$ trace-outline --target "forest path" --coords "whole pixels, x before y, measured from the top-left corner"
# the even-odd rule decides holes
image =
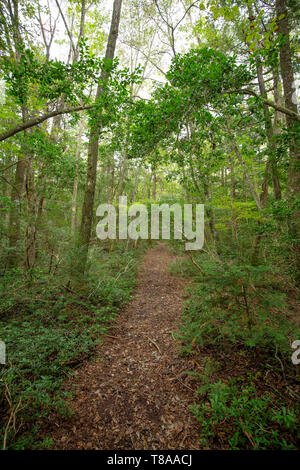
[[[187,281],[171,275],[167,270],[167,266],[176,258],[163,243],[159,243],[147,251],[139,271],[137,291],[133,298],[120,313],[111,336],[107,336],[99,351],[99,357],[83,366],[67,383],[67,389],[76,390],[76,396],[70,401],[74,416],[56,424],[57,428],[51,435],[54,441],[53,448],[60,449],[198,449],[199,425],[192,416],[188,408],[195,400],[195,387],[192,382],[192,378],[182,372],[193,369],[193,360],[179,356],[180,342],[171,334],[176,331],[180,322],[183,302],[182,298]]]

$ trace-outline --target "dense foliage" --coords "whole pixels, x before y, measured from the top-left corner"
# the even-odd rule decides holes
[[[54,1],[34,0],[3,0],[0,5],[0,187],[1,237],[0,338],[7,344],[8,362],[0,367],[0,436],[4,448],[38,448],[52,445],[47,440],[39,442],[39,429],[44,417],[56,412],[67,413],[62,383],[72,369],[91,356],[123,304],[128,301],[135,282],[135,266],[144,247],[142,241],[108,240],[100,242],[96,237],[96,207],[105,201],[118,206],[120,195],[126,194],[129,204],[160,202],[205,204],[205,244],[202,251],[185,253],[179,240],[171,241],[171,248],[183,258],[171,269],[191,279],[180,335],[183,355],[203,355],[208,365],[201,376],[195,375],[200,390],[191,412],[202,424],[201,442],[205,448],[259,449],[296,448],[299,436],[297,427],[298,371],[291,361],[291,343],[299,338],[300,222],[300,193],[299,117],[297,101],[299,11],[294,0],[182,0],[117,0],[113,2],[77,0]],[[236,371],[227,366],[228,355],[236,360]],[[218,433],[225,422],[224,436]]]

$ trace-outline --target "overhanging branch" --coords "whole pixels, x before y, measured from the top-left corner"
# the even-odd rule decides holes
[[[13,128],[1,134],[0,135],[0,141],[3,141],[16,134],[25,130],[33,127],[40,124],[45,121],[53,117],[64,114],[86,110],[90,109],[96,106],[94,103],[93,105],[79,106],[72,108],[65,109],[53,111],[29,120],[16,126]]]
[[[266,99],[261,96],[254,91],[249,89],[240,89],[238,90],[233,90],[225,91],[224,94],[243,94],[252,96],[256,98],[259,98],[262,102],[278,111],[283,113],[291,117],[295,120],[300,122],[300,115],[297,113],[283,106],[279,105],[268,99]]]

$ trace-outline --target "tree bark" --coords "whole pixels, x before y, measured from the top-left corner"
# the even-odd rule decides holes
[[[9,214],[9,251],[7,261],[8,267],[15,267],[19,265],[22,259],[20,243],[21,237],[21,227],[20,223],[21,211],[21,207],[25,185],[26,159],[23,157],[28,157],[28,153],[26,148],[26,144],[23,144],[21,154],[18,158],[18,161],[16,167],[14,184],[13,184],[11,192],[11,206]],[[23,120],[26,120],[27,110],[23,107],[22,114]],[[26,135],[26,131],[24,131],[24,138]]]
[[[140,163],[137,169],[136,173],[134,186],[131,200],[133,201],[131,202],[136,202],[137,191],[138,189],[139,178],[141,173],[142,167],[142,163]]]
[[[101,129],[100,125],[94,117],[91,120],[91,125],[88,148],[88,158],[86,184],[84,198],[80,231],[79,235],[80,261],[78,265],[79,272],[84,273],[86,266],[91,233],[93,216],[94,201],[96,182],[96,174],[98,158],[98,147]],[[110,30],[107,45],[105,57],[106,60],[113,60],[115,53],[116,44],[119,28],[122,0],[114,0],[112,17]],[[104,70],[99,81],[96,94],[96,101],[100,97],[103,91],[103,82],[108,78],[107,74]]]
[[[152,172],[149,176],[148,182],[147,195],[148,200],[150,200],[151,196],[151,192],[152,176]]]
[[[268,195],[268,183],[271,176],[272,179],[273,187],[275,198],[277,200],[281,199],[281,191],[280,182],[279,182],[276,164],[274,160],[276,149],[276,145],[274,139],[274,129],[271,118],[269,112],[269,107],[265,102],[263,105],[265,124],[266,135],[268,142],[268,160],[266,164],[264,179],[262,185],[262,192],[260,198],[261,203],[262,207],[266,207]],[[257,62],[257,74],[260,92],[261,96],[265,99],[267,98],[267,93],[264,79],[263,74],[263,68],[261,64]]]
[[[156,198],[156,193],[157,179],[156,172],[154,169],[153,173],[153,177],[152,194],[152,198],[155,202]]]
[[[282,37],[284,41],[280,50],[280,66],[284,92],[285,106],[297,114],[297,104],[293,97],[295,90],[294,74],[292,64],[289,33],[290,34],[288,15],[287,2],[286,0],[276,0],[276,13],[278,20],[278,32]],[[300,154],[296,139],[298,125],[290,116],[287,116],[287,125],[288,129],[292,134],[290,141],[290,153],[289,176],[289,193],[292,198],[300,194]]]
[[[36,225],[37,211],[38,209],[36,193],[34,183],[34,173],[32,163],[32,159],[28,159],[27,163],[26,186],[27,205],[28,221],[26,231],[25,254],[25,266],[27,270],[33,269],[35,265],[36,257]]]
[[[81,146],[83,127],[83,118],[82,116],[79,123],[79,127],[76,151],[75,175],[73,186],[72,203],[71,227],[71,230],[72,234],[75,234],[76,222],[77,204],[78,182],[79,162],[81,150]]]
[[[285,106],[297,114],[297,103],[295,98],[294,100],[295,86],[294,75],[292,63],[292,58],[290,46],[290,30],[287,4],[287,0],[276,0],[275,4],[278,27],[278,32],[283,39],[283,43],[280,49],[280,66],[284,92]],[[290,154],[288,176],[288,197],[292,205],[299,196],[300,190],[300,162],[299,139],[299,124],[293,120],[290,116],[286,116],[287,126],[290,135],[289,148]],[[290,228],[294,241],[297,274],[297,278],[300,279],[300,245],[299,241],[300,235],[300,210],[296,209],[290,222]]]
[[[234,162],[232,156],[230,159],[230,170],[231,190],[231,197],[233,201],[233,205],[236,200],[236,182],[234,170]],[[234,206],[232,207],[231,224],[232,232],[232,236],[235,241],[237,240],[237,229],[236,210]]]
[[[22,257],[20,249],[21,229],[20,221],[21,213],[21,206],[25,183],[25,177],[26,163],[25,158],[27,154],[26,142],[21,145],[21,154],[18,158],[15,173],[15,178],[11,193],[11,206],[9,216],[9,251],[7,261],[8,267],[15,267],[20,264]],[[14,47],[15,51],[13,49],[12,42],[9,48],[11,56],[11,60],[16,62],[17,66],[20,60],[20,51],[19,49],[23,42],[20,31],[19,16],[19,1],[15,0],[12,7],[9,8]],[[23,125],[28,118],[28,110],[24,105],[21,110]],[[24,133],[24,137],[26,137],[26,130]]]

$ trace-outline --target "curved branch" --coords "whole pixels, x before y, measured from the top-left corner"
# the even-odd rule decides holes
[[[263,98],[255,92],[253,90],[245,89],[242,89],[238,90],[233,90],[225,91],[224,94],[232,94],[234,93],[239,94],[237,93],[249,95],[260,99],[261,101],[269,106],[274,108],[274,109],[291,117],[295,120],[300,122],[300,115],[297,113],[283,106],[279,105],[268,99]]]
[[[90,109],[96,106],[95,104],[91,105],[81,106],[65,109],[53,111],[48,113],[41,116],[37,116],[37,117],[23,123],[21,123],[13,128],[1,134],[0,135],[0,141],[3,141],[16,134],[20,132],[33,127],[53,117],[64,114],[86,110]]]

